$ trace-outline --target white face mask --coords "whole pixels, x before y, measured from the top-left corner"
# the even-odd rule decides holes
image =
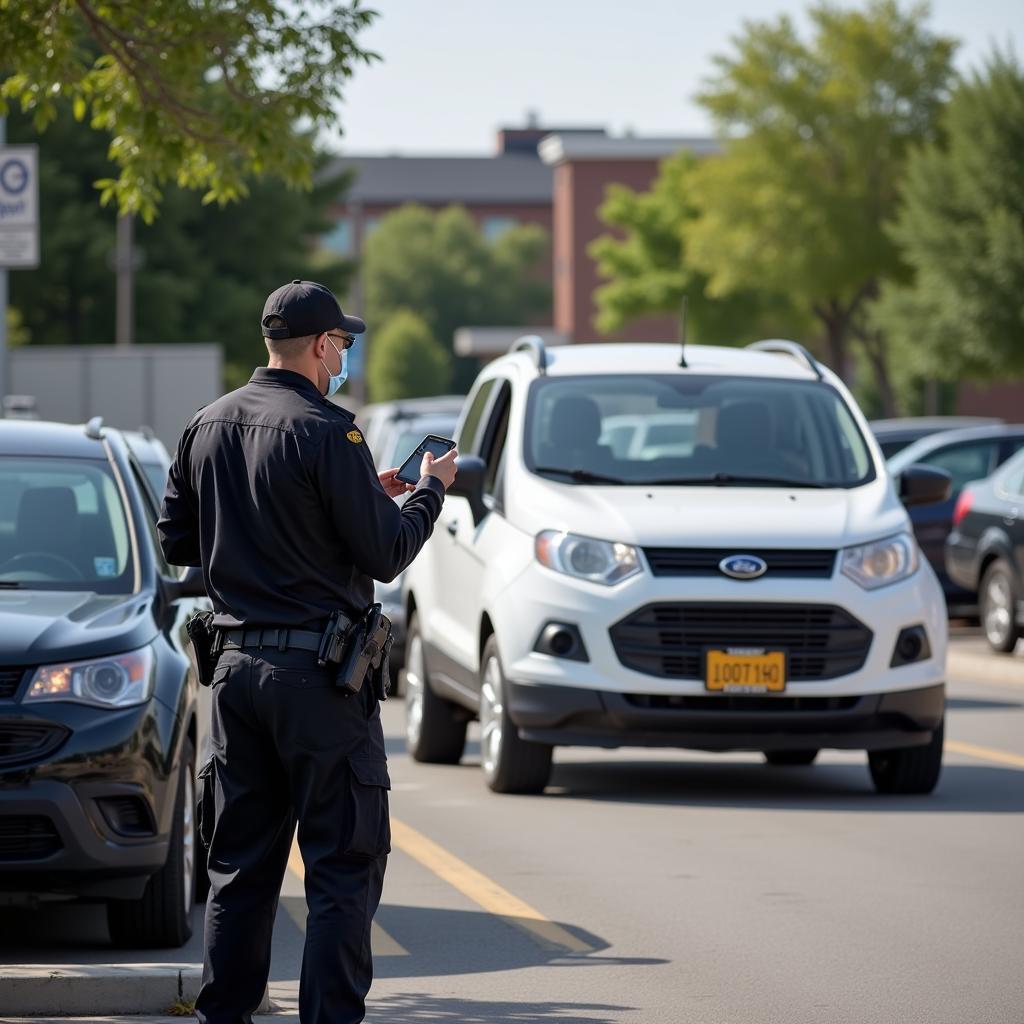
[[[348,374],[347,367],[347,361],[348,349],[338,350],[333,340],[329,335],[327,336],[339,357],[340,363],[340,369],[338,374],[332,375],[321,357],[320,361],[328,375],[328,384],[326,397],[332,397],[340,388],[347,378]]]

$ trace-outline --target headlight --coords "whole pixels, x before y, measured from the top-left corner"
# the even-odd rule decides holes
[[[582,579],[607,585],[616,584],[642,571],[637,548],[622,543],[603,541],[557,531],[545,531],[536,536],[535,549],[537,559],[548,568]]]
[[[901,534],[878,541],[845,549],[842,554],[842,572],[865,589],[872,590],[901,581],[912,575],[918,569],[918,549],[913,537],[907,534]]]
[[[36,671],[26,697],[25,701],[68,701],[106,707],[126,707],[145,702],[152,695],[154,659],[151,648],[147,647],[137,651],[110,657],[41,667]]]

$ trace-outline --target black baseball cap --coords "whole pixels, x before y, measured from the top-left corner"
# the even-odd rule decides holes
[[[264,337],[275,340],[317,335],[339,328],[351,334],[360,334],[366,331],[366,325],[360,318],[344,314],[336,298],[328,288],[318,283],[296,279],[272,292],[265,302],[262,320],[262,333]],[[269,326],[275,316],[284,320],[284,325]]]

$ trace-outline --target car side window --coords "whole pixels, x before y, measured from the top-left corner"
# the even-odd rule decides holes
[[[997,445],[996,441],[980,441],[946,446],[937,450],[922,460],[925,464],[948,471],[952,477],[952,493],[956,494],[972,481],[985,478],[990,474]]]
[[[500,486],[509,421],[511,402],[511,386],[507,382],[502,382],[500,390],[497,394],[487,426],[483,432],[480,454],[487,466],[484,482],[484,493],[500,500]]]
[[[469,455],[473,450],[473,446],[479,426],[495,383],[495,379],[489,379],[480,386],[472,399],[467,412],[457,439],[459,451]]]
[[[165,576],[175,575],[163,555],[156,529],[156,524],[159,517],[159,512],[155,504],[149,483],[137,463],[133,458],[130,462],[130,467],[136,488],[140,495],[145,512],[144,517],[146,527],[152,541],[152,547],[158,571]]]

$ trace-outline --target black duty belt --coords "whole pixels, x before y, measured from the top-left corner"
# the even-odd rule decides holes
[[[315,652],[319,650],[323,633],[297,629],[236,629],[221,632],[223,649],[264,648],[275,648],[282,652],[293,649]]]

